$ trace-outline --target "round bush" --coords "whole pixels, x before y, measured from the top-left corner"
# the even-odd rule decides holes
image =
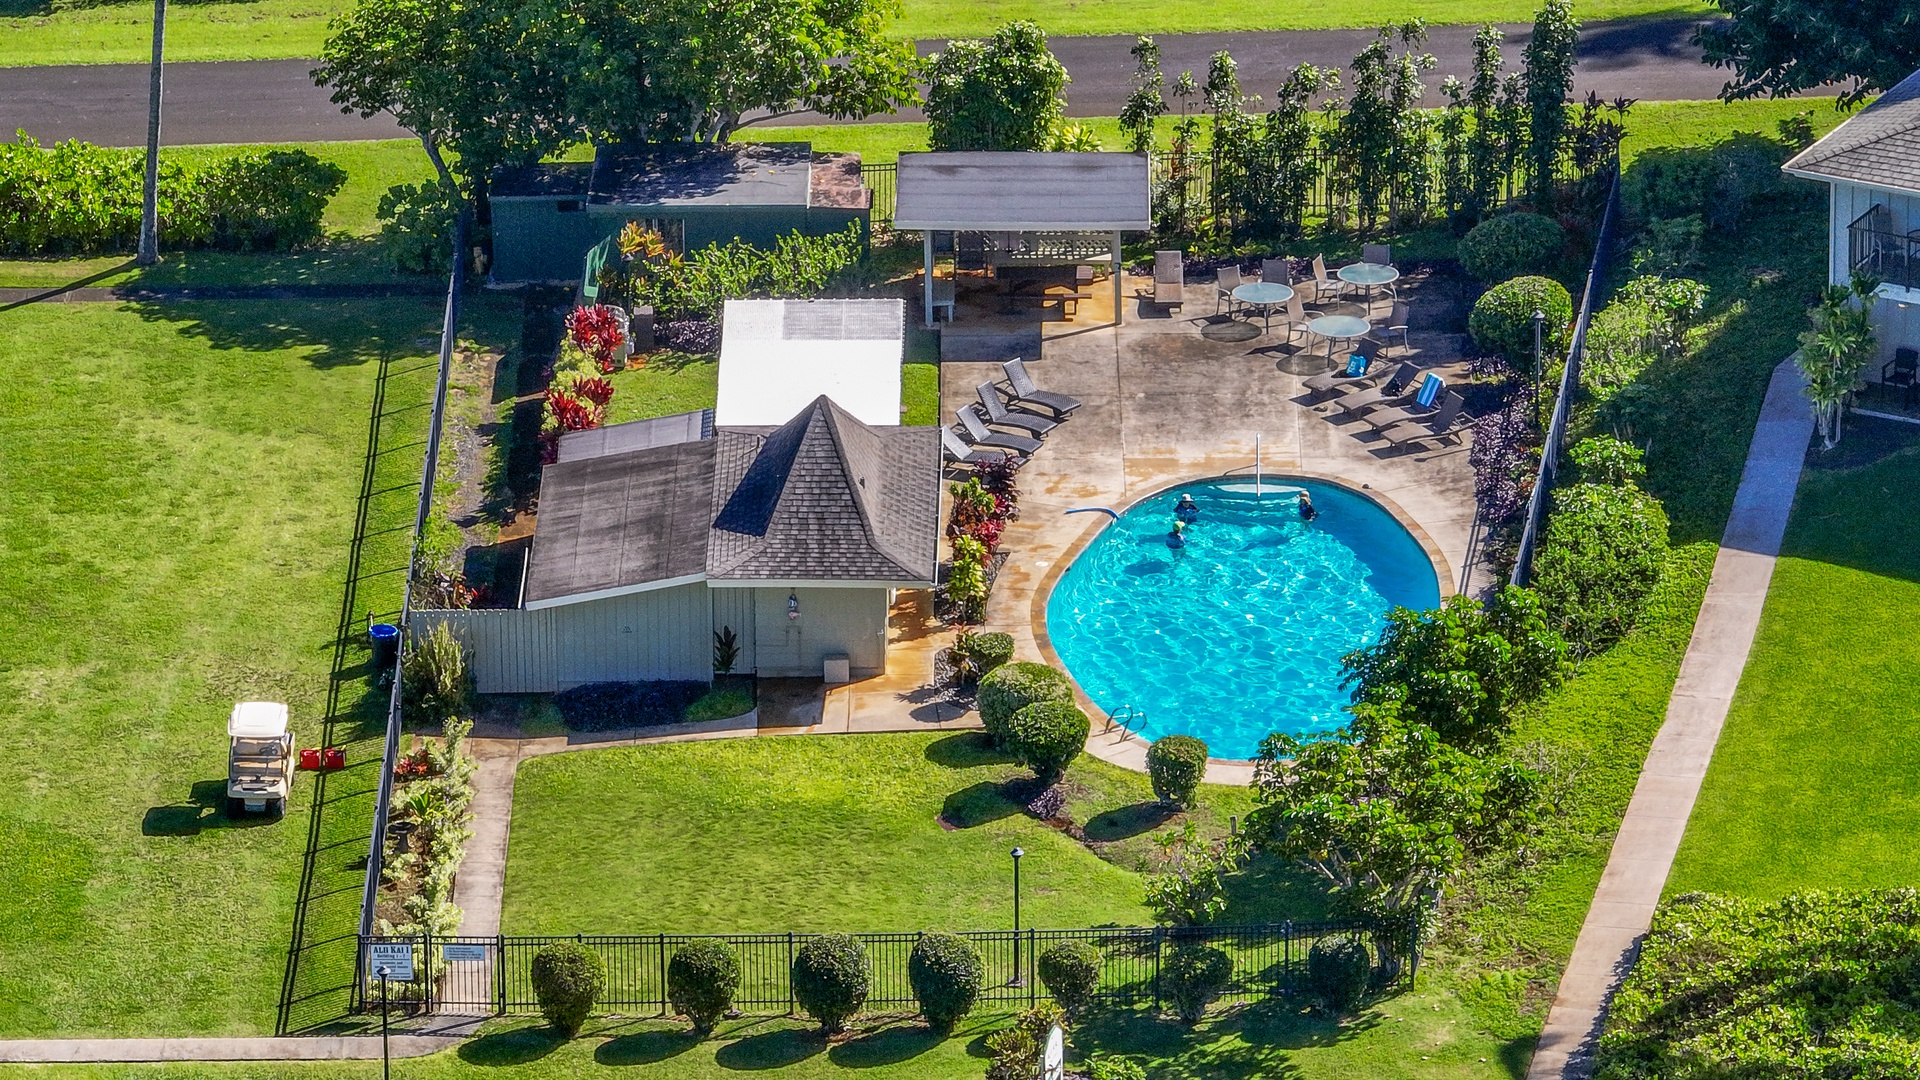
[[[982,677],[1010,662],[1014,652],[1014,641],[1010,634],[998,632],[981,632],[968,635],[966,655],[975,674]]]
[[[1475,343],[1484,350],[1502,357],[1517,371],[1530,374],[1533,369],[1533,313],[1541,310],[1546,316],[1543,332],[1544,353],[1550,359],[1565,349],[1573,312],[1572,301],[1566,289],[1557,282],[1543,277],[1520,277],[1500,283],[1481,295],[1474,305],[1469,320],[1469,331]]]
[[[1073,703],[1072,685],[1063,673],[1044,664],[1032,662],[1010,662],[995,669],[981,680],[976,699],[984,728],[996,744],[1004,745],[1005,732],[1014,715],[1028,705],[1044,701]]]
[[[984,962],[979,952],[965,940],[950,933],[926,933],[916,942],[909,956],[908,973],[910,984],[923,1016],[936,1032],[947,1033],[971,1011],[978,997],[984,976]]]
[[[590,1014],[604,986],[605,965],[597,954],[576,943],[562,942],[546,945],[532,958],[530,974],[533,988],[543,1016],[554,1027],[570,1037],[576,1035]]]
[[[1146,761],[1150,782],[1157,798],[1163,803],[1178,807],[1190,806],[1204,775],[1210,751],[1204,741],[1188,735],[1169,735],[1154,741],[1149,748]]]
[[[741,977],[738,959],[733,950],[723,942],[710,940],[691,943],[680,947],[670,959],[667,970],[667,983],[670,1002],[677,1013],[687,1016],[699,1034],[708,1035],[731,1008]]]
[[[1658,580],[1669,548],[1668,519],[1659,500],[1635,487],[1582,483],[1556,491],[1541,546],[1534,563],[1532,584],[1544,608],[1576,654],[1590,656],[1604,651],[1634,626]]]
[[[855,939],[845,934],[827,934],[810,940],[796,953],[791,972],[792,991],[796,1002],[806,1014],[820,1022],[823,1032],[831,1034],[844,1030],[846,1021],[859,1012],[867,997],[871,975],[871,966],[864,947]]]
[[[1008,750],[1040,780],[1049,783],[1057,779],[1074,758],[1081,753],[1090,732],[1090,720],[1080,708],[1070,702],[1044,701],[1029,705],[1016,712],[1002,739]]]
[[[1174,947],[1162,966],[1162,985],[1180,1019],[1189,1024],[1198,1022],[1203,1016],[1208,1005],[1217,999],[1231,981],[1233,970],[1232,958],[1222,949],[1194,944],[1185,944]]]
[[[1307,968],[1308,988],[1324,1009],[1336,1015],[1346,1013],[1359,1003],[1369,987],[1372,971],[1371,954],[1362,941],[1354,938],[1336,938],[1318,940],[1309,952]]]
[[[1538,214],[1519,212],[1496,216],[1478,224],[1463,237],[1459,246],[1459,259],[1467,273],[1481,282],[1490,284],[1504,281],[1517,276],[1537,273],[1551,266],[1566,241],[1564,231],[1556,221]]]
[[[1100,951],[1088,942],[1064,941],[1051,946],[1039,955],[1035,964],[1038,978],[1057,1004],[1071,1017],[1077,1017],[1090,1003],[1100,981],[1104,959]]]

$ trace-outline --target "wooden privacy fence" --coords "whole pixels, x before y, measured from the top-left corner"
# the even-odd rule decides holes
[[[490,1014],[525,1013],[539,1009],[530,974],[532,959],[545,945],[575,941],[599,955],[606,967],[606,984],[598,1005],[603,1012],[667,1015],[672,1011],[664,976],[671,957],[683,945],[703,941],[725,941],[739,958],[742,978],[734,1006],[748,1013],[779,1014],[797,1010],[789,975],[798,950],[817,934],[660,935],[602,935],[433,938],[362,936],[362,957],[372,944],[407,943],[413,947],[415,980],[388,986],[392,999],[444,1012]],[[1048,996],[1038,978],[1037,957],[1059,942],[1078,941],[1094,945],[1104,957],[1096,998],[1118,1004],[1163,1003],[1163,964],[1174,949],[1191,943],[1222,949],[1233,959],[1233,976],[1222,997],[1241,1000],[1290,995],[1305,989],[1307,955],[1320,939],[1369,935],[1371,924],[1353,920],[1239,926],[1046,929],[960,932],[981,954],[986,965],[980,1003],[1027,1007]],[[882,1011],[916,1007],[906,968],[919,932],[852,934],[865,947],[872,969],[867,1008]],[[1418,953],[1393,974],[1396,980],[1411,980]],[[366,987],[364,1001],[377,1008],[381,990],[376,982]]]

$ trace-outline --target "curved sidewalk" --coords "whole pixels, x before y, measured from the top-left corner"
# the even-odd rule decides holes
[[[1666,718],[1653,743],[1527,1072],[1527,1080],[1584,1080],[1591,1075],[1608,999],[1630,969],[1657,906],[1752,645],[1792,506],[1813,426],[1800,373],[1790,359],[1773,372],[1708,588],[1673,690]]]

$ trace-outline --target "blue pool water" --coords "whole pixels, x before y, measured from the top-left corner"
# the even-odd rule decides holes
[[[1134,728],[1147,739],[1180,732],[1204,739],[1215,757],[1251,759],[1266,735],[1277,730],[1299,735],[1335,730],[1346,722],[1350,693],[1341,687],[1341,655],[1375,640],[1390,606],[1429,608],[1439,603],[1438,585],[1431,562],[1415,539],[1379,504],[1337,485],[1293,479],[1267,479],[1257,499],[1251,479],[1187,484],[1151,497],[1113,521],[1065,571],[1048,600],[1046,619],[1053,647],[1082,689],[1108,713],[1129,704],[1145,716]],[[1182,492],[1191,493],[1201,512],[1177,550],[1167,544],[1175,503]],[[1305,487],[1320,514],[1311,525],[1299,520],[1295,493]]]

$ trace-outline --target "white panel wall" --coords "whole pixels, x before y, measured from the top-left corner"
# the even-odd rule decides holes
[[[553,692],[559,666],[552,626],[553,609],[534,611],[488,609],[484,610],[416,610],[411,612],[409,630],[416,637],[430,631],[433,626],[444,623],[469,651],[469,666],[475,678],[476,690],[483,694]]]
[[[1890,228],[1898,235],[1920,229],[1920,199],[1903,193],[1862,185],[1836,182],[1831,184],[1829,281],[1833,284],[1847,284],[1850,280],[1850,225],[1877,204],[1887,207]],[[1903,305],[1882,298],[1875,306],[1874,322],[1880,354],[1866,373],[1868,381],[1878,381],[1884,364],[1891,360],[1897,347],[1920,348],[1920,305]]]
[[[772,677],[821,677],[824,658],[830,655],[845,654],[856,677],[865,677],[885,673],[888,589],[868,588],[755,588],[757,674]],[[800,619],[788,619],[788,598],[791,593],[799,601]]]
[[[712,607],[712,631],[716,634],[728,627],[734,631],[739,652],[733,674],[750,674],[756,672],[756,653],[755,644],[757,633],[755,610],[756,589],[743,589],[720,588],[709,590]]]
[[[542,610],[413,611],[411,632],[421,634],[437,623],[445,623],[467,647],[478,693],[526,693],[553,692],[588,682],[671,679],[711,682],[713,609],[704,582]]]

